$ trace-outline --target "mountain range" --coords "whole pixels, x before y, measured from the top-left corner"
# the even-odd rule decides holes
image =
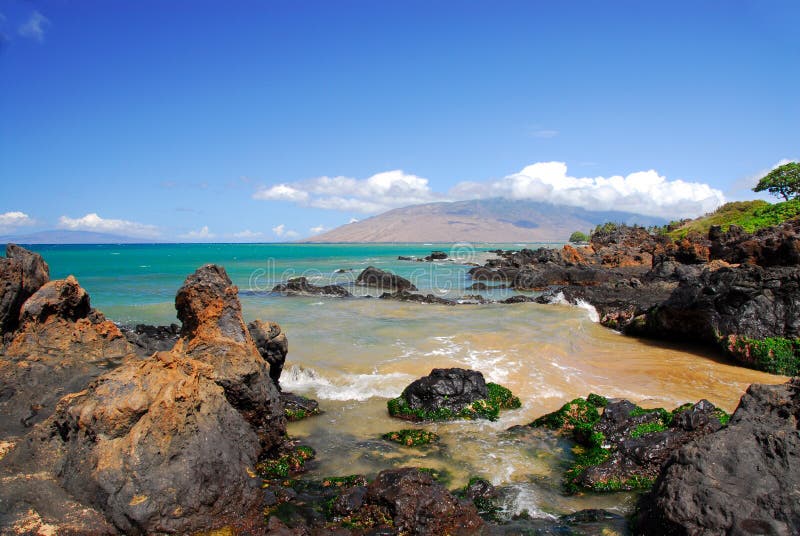
[[[572,232],[579,231],[587,233],[599,224],[611,222],[648,226],[665,224],[666,220],[651,216],[614,211],[590,211],[582,208],[519,200],[498,199],[490,199],[453,202],[442,202],[418,205],[395,209],[367,219],[347,224],[307,239],[306,242],[455,242],[464,241],[497,243],[508,242],[535,242],[566,241]]]

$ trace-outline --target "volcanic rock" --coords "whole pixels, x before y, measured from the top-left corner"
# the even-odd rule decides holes
[[[6,257],[0,260],[0,336],[15,329],[18,324],[20,310],[24,302],[49,280],[49,267],[39,254],[34,253],[14,244],[6,244]]]
[[[279,379],[282,372],[288,350],[288,340],[285,334],[277,323],[273,322],[264,322],[257,320],[248,324],[248,330],[261,356],[269,365],[269,374],[275,386],[279,388]]]
[[[391,292],[403,290],[415,291],[418,290],[410,281],[402,277],[392,273],[370,266],[361,272],[357,278],[354,284],[361,286],[373,287]]]
[[[414,467],[382,471],[375,480],[368,485],[365,502],[387,507],[392,517],[396,529],[402,533],[411,533],[421,535],[463,534],[478,534],[484,527],[484,523],[473,504],[459,501],[428,474]]]
[[[63,487],[81,501],[104,512],[118,529],[126,533],[189,533],[260,518],[259,482],[250,475],[259,458],[281,446],[286,425],[277,389],[243,321],[236,290],[222,267],[208,264],[188,277],[176,296],[176,309],[183,324],[179,341],[171,351],[157,353],[148,359],[129,362],[92,382],[86,390],[63,397],[51,421],[49,450],[61,454],[55,468]]]
[[[285,283],[277,285],[271,291],[291,295],[317,295],[341,297],[348,297],[352,294],[340,285],[331,285],[319,286],[309,283],[306,277],[299,277],[290,279]]]
[[[457,413],[477,400],[486,399],[487,395],[487,389],[485,380],[482,374],[477,371],[458,368],[433,369],[429,375],[414,381],[404,389],[401,396],[413,410],[433,411],[444,408]]]
[[[800,533],[800,487],[800,380],[796,379],[786,384],[773,386],[751,384],[726,428],[701,438],[684,446],[670,457],[651,493],[640,499],[637,529],[640,534],[690,535],[695,534],[764,534],[787,535]]]

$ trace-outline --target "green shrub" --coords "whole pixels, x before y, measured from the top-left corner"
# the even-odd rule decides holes
[[[569,238],[569,242],[575,243],[586,242],[589,240],[589,236],[584,233],[580,231],[576,231],[571,234]]]

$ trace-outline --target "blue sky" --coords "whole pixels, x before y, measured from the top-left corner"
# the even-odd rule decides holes
[[[302,237],[403,204],[494,196],[562,202],[593,208],[620,208],[671,217],[697,215],[723,201],[755,197],[747,188],[777,163],[800,158],[800,1],[484,1],[218,1],[0,1],[0,234],[59,228],[107,231],[165,240],[276,241]]]

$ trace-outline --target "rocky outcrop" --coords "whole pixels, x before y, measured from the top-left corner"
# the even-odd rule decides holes
[[[34,253],[14,244],[6,244],[6,257],[0,260],[0,337],[4,334],[11,332],[18,326],[20,309],[26,300],[31,296],[43,285],[49,281],[49,267],[39,254]]]
[[[451,306],[456,305],[455,301],[439,297],[432,294],[428,294],[426,295],[413,293],[406,290],[402,290],[392,293],[383,293],[378,299],[430,304],[447,305]]]
[[[677,449],[691,441],[720,429],[729,416],[706,400],[684,405],[669,412],[662,408],[644,409],[626,400],[609,401],[603,397],[593,394],[584,399],[576,399],[567,403],[559,410],[536,419],[530,426],[548,428],[577,442],[581,447],[565,475],[564,484],[567,491],[574,492],[584,489],[596,491],[609,491],[649,489],[668,457]]]
[[[449,369],[433,369],[429,375],[414,381],[405,388],[400,396],[407,401],[410,408],[414,410],[434,411],[444,408],[456,413],[476,401],[487,398],[487,389],[485,379],[479,371],[456,368]]]
[[[800,382],[796,379],[786,384],[776,386],[752,385],[742,398],[727,428],[687,444],[670,457],[652,491],[640,501],[637,528],[639,534],[691,535],[696,534],[764,534],[787,535],[800,533],[800,504],[798,500],[800,472]]]
[[[445,260],[449,258],[447,252],[434,250],[428,255],[423,260],[430,262],[432,261]]]
[[[376,288],[385,291],[393,292],[405,290],[412,291],[418,290],[410,281],[393,273],[370,266],[359,274],[355,282],[356,285]]]
[[[30,427],[51,415],[59,399],[66,394],[83,389],[94,378],[117,366],[127,357],[133,357],[134,351],[117,327],[100,313],[91,309],[89,296],[73,276],[66,279],[47,282],[31,295],[21,307],[19,313],[20,323],[17,330],[7,335],[8,342],[0,355],[0,438],[25,433]]]
[[[477,534],[484,526],[484,522],[478,515],[473,504],[459,501],[427,473],[414,467],[383,471],[367,488],[364,501],[368,504],[386,507],[398,532],[423,535],[462,534]]]
[[[280,389],[279,382],[288,351],[288,340],[285,334],[277,323],[273,322],[263,322],[258,319],[248,324],[248,330],[261,356],[269,365],[269,375],[276,387]]]
[[[129,533],[183,533],[206,530],[232,523],[256,522],[260,517],[259,481],[253,478],[253,468],[260,458],[281,447],[285,430],[284,411],[266,365],[244,324],[235,288],[222,267],[207,264],[188,277],[176,296],[176,309],[182,322],[181,337],[171,352],[159,352],[144,360],[132,360],[93,381],[85,390],[64,397],[43,433],[48,437],[47,449],[58,456],[53,468],[64,488],[78,500],[103,512],[119,530]]]
[[[311,296],[316,295],[338,297],[350,297],[352,294],[340,285],[329,285],[319,286],[309,283],[306,277],[298,277],[290,279],[286,282],[275,286],[272,290],[272,292],[280,293],[290,295]]]

